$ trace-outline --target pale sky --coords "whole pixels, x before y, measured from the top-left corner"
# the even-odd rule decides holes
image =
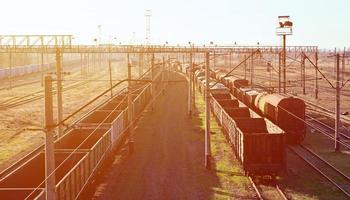
[[[152,9],[151,26],[151,35],[152,43],[159,43],[163,44],[167,41],[172,44],[186,44],[190,41],[196,44],[207,44],[211,41],[217,44],[248,44],[255,45],[258,41],[262,45],[280,45],[280,40],[275,33],[278,15],[290,15],[294,25],[294,35],[288,37],[286,45],[317,45],[321,48],[350,47],[350,0],[344,0],[214,0],[122,0],[61,0],[57,1],[47,0],[5,0],[0,3],[2,8],[0,14],[1,29],[0,34],[74,34],[76,43],[92,43],[98,32],[97,26],[102,25],[102,40],[108,42],[109,38],[118,38],[112,42],[124,43],[131,42],[134,34],[137,42],[144,42],[145,34],[145,21],[144,12],[148,9]]]

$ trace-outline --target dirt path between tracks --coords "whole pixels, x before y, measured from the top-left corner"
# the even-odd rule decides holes
[[[187,112],[187,83],[176,83],[168,86],[166,95],[160,97],[153,111],[147,111],[144,116],[139,122],[135,132],[135,150],[134,154],[125,158],[124,161],[116,161],[110,169],[98,181],[98,186],[92,198],[95,199],[162,199],[217,199],[214,193],[219,193],[225,199],[252,199],[251,193],[245,181],[241,186],[234,188],[229,188],[230,181],[223,182],[217,175],[219,172],[223,176],[232,177],[237,176],[243,178],[242,174],[234,172],[226,172],[217,170],[207,171],[204,166],[204,137],[203,130],[198,126],[194,125],[193,120],[189,120]],[[184,78],[176,74],[176,79]]]

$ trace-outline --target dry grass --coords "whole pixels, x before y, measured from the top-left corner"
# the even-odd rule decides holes
[[[40,130],[36,131],[30,131],[24,129],[42,129],[44,125],[44,100],[42,99],[14,108],[6,109],[6,108],[0,111],[0,120],[1,118],[0,128],[1,132],[0,137],[0,170],[11,164],[15,160],[21,157],[26,153],[43,143],[44,139],[44,132]],[[90,66],[93,70],[88,76],[88,80],[93,79],[106,80],[104,81],[91,81],[86,83],[86,84],[64,92],[63,95],[63,117],[67,116],[80,107],[109,87],[109,75],[107,70],[107,66],[99,68],[96,66]],[[4,101],[9,98],[18,97],[38,91],[43,89],[40,83],[24,86],[8,90],[0,91],[0,102]],[[72,66],[66,66],[66,71],[74,71],[71,75],[64,76],[64,79],[76,80],[85,79],[86,77],[80,75],[80,63]],[[124,63],[113,63],[113,74],[112,76],[114,80],[119,80],[125,77],[126,72]],[[68,121],[68,125],[81,116],[94,106],[110,96],[108,94],[99,101],[90,106],[85,110]],[[56,112],[57,108],[56,100],[56,96],[54,96],[54,117],[56,121]],[[72,84],[78,82],[64,81],[63,86]],[[113,91],[116,92],[122,88],[125,84]],[[40,75],[36,78],[40,79]]]
[[[213,165],[212,167],[212,171],[218,179],[220,187],[212,188],[213,192],[213,199],[251,199],[255,198],[255,194],[247,177],[245,176],[243,171],[239,162],[235,157],[232,150],[223,133],[220,127],[216,121],[213,115],[211,115],[210,128],[211,126],[211,149]],[[203,97],[197,90],[196,95],[196,105],[198,117],[194,117],[193,121],[198,124],[200,131],[204,133],[205,127],[205,117],[204,110],[205,106]]]

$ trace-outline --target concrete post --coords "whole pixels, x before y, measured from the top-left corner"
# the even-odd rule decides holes
[[[340,76],[339,69],[340,55],[338,54],[336,54],[336,94],[335,117],[335,137],[334,135],[335,143],[335,151],[339,151],[340,148],[339,143],[340,139],[339,135],[340,119],[340,89],[341,91],[340,84]]]
[[[61,68],[62,68],[61,64],[61,60],[62,56],[61,51],[58,47],[56,50],[56,67],[57,85],[57,106],[58,110],[57,115],[57,119],[59,124],[58,129],[58,135],[60,138],[63,134],[63,126],[61,123],[61,122],[63,119],[63,110],[62,103],[63,105],[62,98],[62,73]]]
[[[211,167],[211,153],[210,134],[210,92],[209,83],[210,77],[209,64],[209,52],[207,52],[206,55],[206,66],[205,75],[206,81],[205,100],[205,113],[206,118],[205,123],[206,123],[205,130],[205,165],[207,169],[210,169]]]
[[[45,79],[45,129],[46,133],[45,142],[45,175],[46,179],[45,183],[46,191],[46,199],[49,200],[54,200],[55,198],[55,174],[53,173],[55,168],[54,145],[53,116],[52,85],[52,80],[51,76],[46,76]]]

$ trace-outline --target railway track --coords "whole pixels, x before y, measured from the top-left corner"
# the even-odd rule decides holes
[[[288,146],[288,149],[291,151],[303,160],[311,167],[323,177],[328,180],[328,181],[342,192],[348,197],[350,198],[350,177],[345,174],[339,170],[331,164],[307,147],[303,145],[299,145],[301,146]]]
[[[279,196],[280,198],[278,199],[287,200],[289,199],[286,194],[282,191],[280,187],[276,184],[272,186],[266,186],[255,182],[251,176],[248,177],[257,195],[257,199],[262,200],[271,199],[275,199]],[[270,195],[270,199],[269,197]]]
[[[276,77],[276,74],[272,74],[271,81],[269,75],[270,74],[265,74],[261,75],[257,73],[254,74],[254,79],[266,82],[272,81],[273,83],[277,83],[278,85],[278,79],[273,78]],[[335,92],[333,88],[328,85],[324,85],[320,84],[318,85],[319,91],[326,91],[332,93],[334,93]],[[346,96],[350,96],[350,90],[345,88],[341,90],[341,95]],[[293,84],[293,87],[302,89],[302,87],[301,85],[299,86],[292,83],[293,82],[293,78],[289,78],[291,79],[287,80],[287,85],[289,84]],[[307,91],[313,91],[314,89],[314,85],[312,84],[306,84],[305,86]],[[306,75],[306,82],[315,78],[314,75]],[[293,72],[295,73],[294,76],[295,77],[301,81],[300,75],[297,73],[301,73],[297,71],[298,72]],[[247,78],[249,81],[250,73],[248,70],[246,74],[247,76]],[[240,71],[240,75],[244,74],[244,71]],[[290,74],[293,74],[292,70],[291,72],[287,72]],[[265,71],[265,69],[261,69],[263,70],[258,70],[261,71]],[[291,82],[288,80],[292,80]]]
[[[19,97],[14,97],[0,103],[0,106],[4,108],[12,108],[27,104],[35,101],[44,98],[44,90],[39,90],[39,91],[26,95]],[[86,80],[79,83],[75,83],[62,88],[62,91],[68,91],[87,84],[92,81],[90,80]],[[97,79],[102,77],[106,75],[101,75],[97,77]],[[54,91],[54,94],[56,94],[56,91]]]
[[[316,104],[308,100],[304,99],[303,99],[306,104],[310,107],[316,108],[316,109],[320,110],[326,114],[331,117],[334,117],[335,113],[332,111],[322,106]],[[348,122],[350,122],[350,117],[344,116],[345,115],[340,115],[340,118],[345,121]]]
[[[22,83],[17,83],[16,85],[12,85],[11,88],[15,88],[29,85],[34,84],[41,82],[41,80],[37,80],[29,81],[26,82],[22,80],[17,80]],[[9,90],[9,86],[4,86],[6,87],[2,87],[1,86],[0,91],[6,90]]]
[[[7,90],[15,88],[29,85],[39,83],[42,81],[37,79],[41,79],[41,77],[42,73],[46,74],[48,73],[52,73],[56,72],[56,69],[53,68],[51,69],[44,70],[44,72],[40,71],[22,75],[16,76],[12,76],[12,84],[10,88],[9,78],[4,78],[0,80],[1,84],[2,82],[2,87],[0,87],[0,91]],[[81,70],[77,68],[80,66],[76,64],[79,62],[75,61],[67,61],[63,64],[65,65],[69,65],[71,70],[73,69],[74,70],[70,72],[73,73],[80,71]]]
[[[44,151],[45,145],[43,142],[42,144],[41,144],[21,158],[0,172],[0,180],[4,178],[10,173],[24,164],[40,153]],[[95,110],[100,106],[107,102],[105,101],[104,101],[99,104],[95,106],[92,110],[92,111],[86,113],[80,118],[83,118],[89,114],[94,110]],[[64,131],[66,132],[71,129],[74,125],[78,123],[79,119],[75,121]],[[58,136],[56,134],[54,137],[55,141],[56,140]],[[116,94],[117,95],[120,93]]]
[[[334,139],[334,134],[331,133],[334,133],[334,127],[332,127],[325,123],[314,118],[309,115],[306,115],[306,120],[312,124],[313,125],[307,124],[307,125],[316,130],[320,131],[333,139]],[[341,137],[346,140],[348,140],[349,141],[345,141],[349,144],[350,147],[350,139],[350,135],[346,134],[342,132],[339,132],[340,137]]]

